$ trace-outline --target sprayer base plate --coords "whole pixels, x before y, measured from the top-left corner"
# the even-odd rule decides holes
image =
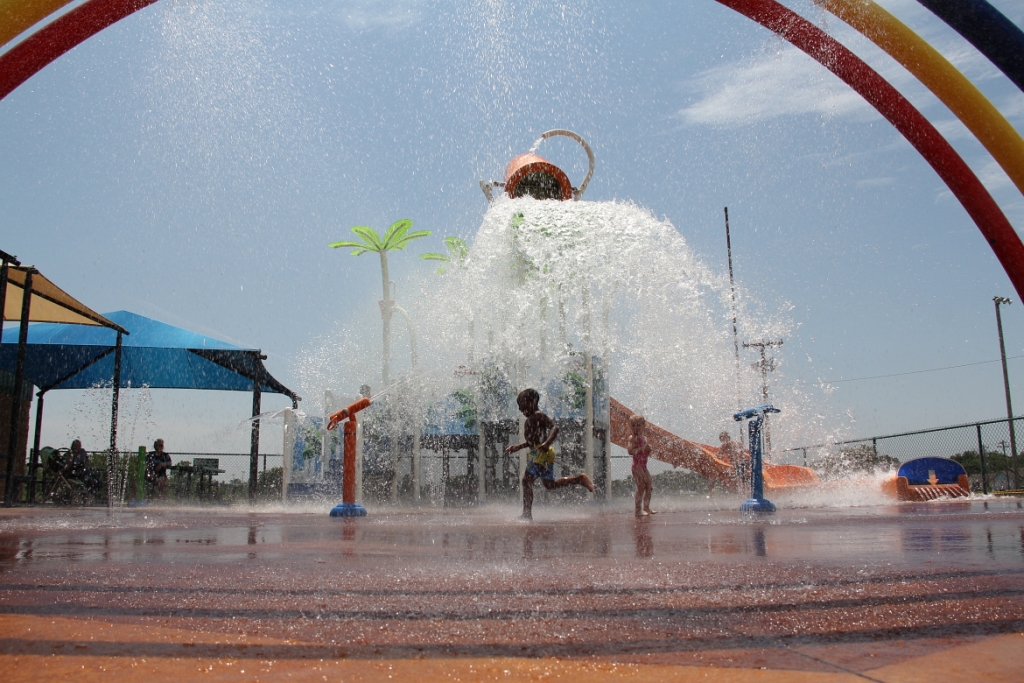
[[[742,512],[757,514],[772,514],[776,512],[776,506],[766,499],[760,498],[751,498],[744,502],[740,508]]]
[[[355,503],[340,503],[330,511],[330,517],[363,517],[367,515],[367,511],[361,504]]]

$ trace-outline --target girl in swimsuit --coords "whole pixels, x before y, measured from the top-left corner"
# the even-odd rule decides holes
[[[653,490],[653,483],[651,475],[647,468],[647,463],[650,453],[650,447],[643,435],[646,422],[644,417],[636,414],[629,417],[629,423],[631,431],[627,444],[627,450],[632,457],[632,475],[636,483],[635,506],[635,514],[639,517],[656,514],[650,507],[650,501]]]

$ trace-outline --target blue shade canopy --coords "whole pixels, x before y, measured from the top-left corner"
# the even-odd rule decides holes
[[[207,390],[252,391],[257,380],[263,392],[284,394],[298,401],[295,394],[271,376],[263,365],[260,350],[242,348],[127,311],[118,311],[104,316],[131,333],[122,338],[121,388],[172,388]],[[111,329],[70,324],[37,323],[29,326],[25,374],[25,379],[41,389],[77,389],[112,385],[117,332]],[[4,330],[0,350],[0,368],[14,372],[17,356],[17,329]]]

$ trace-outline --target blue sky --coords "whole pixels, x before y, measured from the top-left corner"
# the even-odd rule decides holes
[[[242,345],[263,348],[274,376],[303,394],[302,359],[341,326],[378,330],[379,262],[325,247],[362,223],[382,229],[402,216],[435,234],[390,259],[398,286],[434,268],[416,257],[452,234],[471,241],[487,207],[476,181],[499,178],[506,162],[548,128],[569,127],[589,139],[598,160],[586,198],[630,200],[673,222],[705,264],[726,272],[722,206],[729,206],[737,281],[765,316],[784,314],[792,325],[780,358],[779,381],[810,386],[832,382],[825,409],[848,436],[865,436],[998,417],[1004,409],[992,298],[996,294],[1016,299],[1004,312],[1008,356],[1024,356],[1024,307],[973,223],[924,160],[866,103],[818,64],[749,20],[714,2],[468,2],[273,0],[211,2],[163,0],[110,28],[46,68],[0,103],[0,247],[33,265],[98,311],[126,309]],[[787,4],[824,27],[896,85],[948,138],[990,190],[1014,226],[1024,224],[1024,198],[950,112],[888,56],[808,1]],[[131,437],[142,444],[164,435],[171,450],[247,450],[248,434],[233,426],[248,413],[250,397],[154,392]],[[1024,130],[1024,96],[964,40],[912,0],[881,2],[965,72],[1018,130]],[[91,431],[97,395],[49,395],[43,442],[56,444]],[[578,182],[585,169],[577,146],[554,139],[541,150]],[[1024,5],[1000,0],[991,3],[1018,25],[1024,25]],[[1024,361],[1010,360],[1012,387],[1024,389]],[[368,378],[354,376],[336,390],[351,393]],[[266,397],[266,408],[285,407],[285,399]],[[263,448],[279,449],[272,431]]]

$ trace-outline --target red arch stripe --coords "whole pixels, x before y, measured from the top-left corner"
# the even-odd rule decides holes
[[[157,1],[153,0],[90,0],[56,19],[31,35],[0,56],[0,99],[2,99],[40,70],[79,44],[121,19]]]
[[[963,160],[927,119],[891,85],[859,58],[816,26],[773,0],[716,0],[722,4],[746,16],[772,31],[815,59],[849,85],[882,114],[919,152],[948,186],[974,221],[993,250],[1020,296],[1024,298],[1024,245],[1015,230],[984,186]]]

